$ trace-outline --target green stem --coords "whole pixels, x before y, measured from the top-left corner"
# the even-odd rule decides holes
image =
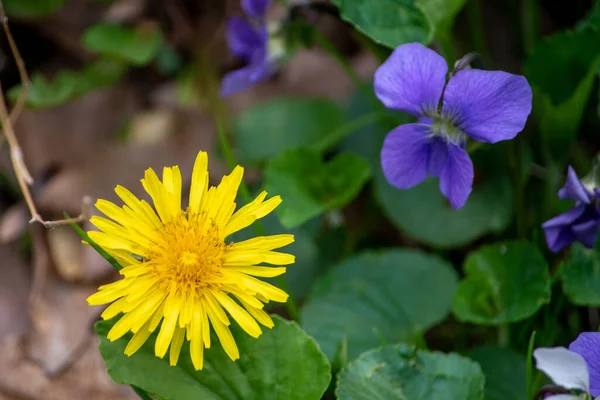
[[[498,345],[501,347],[509,347],[510,343],[510,326],[508,325],[500,325],[498,328]]]
[[[153,400],[151,396],[150,396],[142,389],[133,385],[131,385],[131,386],[134,391],[141,399],[146,400]]]
[[[518,138],[512,141],[512,163],[514,186],[514,201],[516,212],[517,236],[518,238],[522,239],[526,237],[526,226],[527,226],[524,197],[521,156],[521,144]]]
[[[476,150],[483,146],[483,143],[481,142],[476,141],[472,140],[473,141],[469,141],[466,148],[467,153],[470,154],[474,153]]]
[[[281,275],[275,278],[281,289],[288,293],[289,297],[286,303],[286,307],[289,315],[292,320],[299,322],[300,320],[299,310],[296,302],[284,276]],[[221,120],[216,122],[221,146],[227,163],[230,169],[234,168],[238,165],[233,154],[225,132],[225,128]],[[243,180],[240,187],[241,194],[243,199],[246,204],[250,203],[252,200],[248,187]],[[253,225],[253,227],[257,236],[265,236],[266,234],[265,230],[260,220],[256,220]]]
[[[536,331],[533,331],[530,337],[528,348],[526,364],[526,392],[527,400],[533,400],[534,395],[533,390],[533,352],[535,343],[535,339]]]
[[[342,139],[348,135],[364,127],[379,121],[386,115],[381,112],[371,112],[355,119],[341,126],[330,134],[328,139],[329,139],[331,143],[338,143]]]
[[[523,35],[523,43],[525,54],[528,54],[534,46],[539,36],[539,19],[538,0],[521,0],[522,2],[521,22]]]
[[[454,65],[456,61],[456,55],[454,47],[452,38],[451,29],[445,29],[439,33],[436,37],[440,47],[443,56],[446,60],[451,70]]]
[[[469,0],[467,6],[468,15],[470,30],[470,35],[472,39],[474,49],[481,57],[485,65],[489,65],[491,58],[486,45],[486,34],[482,22],[481,0]]]

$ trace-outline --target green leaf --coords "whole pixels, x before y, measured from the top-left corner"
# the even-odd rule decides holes
[[[397,189],[388,183],[379,167],[375,177],[375,188],[378,199],[385,213],[400,230],[414,238],[436,247],[451,248],[466,244],[486,234],[503,231],[510,222],[512,211],[512,190],[510,180],[506,175],[493,173],[481,175],[464,207],[458,210],[453,209],[441,193],[438,179],[430,178],[416,187],[405,190]]]
[[[6,13],[10,17],[14,16],[17,17],[39,17],[48,15],[53,13],[59,9],[65,4],[66,0],[4,0],[3,3]]]
[[[464,265],[466,276],[460,284],[452,305],[454,314],[461,321],[489,325],[499,325],[519,321],[531,316],[544,304],[549,302],[551,281],[548,270],[548,264],[537,247],[525,241],[513,241],[483,246],[469,254]]]
[[[31,108],[49,108],[57,106],[66,102],[76,97],[78,85],[79,76],[77,72],[66,70],[58,72],[51,81],[41,74],[36,73],[32,76],[25,104]],[[18,98],[22,90],[21,84],[12,88],[8,92],[8,96],[10,100],[14,102]]]
[[[126,67],[121,63],[110,60],[102,59],[98,59],[89,64],[80,71],[64,70],[60,71],[50,80],[46,79],[42,74],[37,73],[32,76],[30,85],[25,104],[30,108],[48,108],[55,107],[82,96],[96,89],[108,86],[118,81],[126,71]],[[8,91],[9,99],[14,102],[18,98],[23,88],[19,85],[12,88]]]
[[[573,304],[581,306],[588,306],[595,307],[600,306],[600,259],[597,252],[591,249],[587,249],[582,245],[578,243],[574,243],[571,247],[571,253],[569,257],[563,261],[560,267],[560,274],[562,281],[563,290],[565,294]]]
[[[522,355],[510,349],[491,347],[483,347],[472,350],[469,354],[470,358],[477,362],[481,367],[485,375],[485,389],[484,400],[527,400],[526,375],[526,360]]]
[[[378,253],[365,253],[351,258],[336,266],[317,283],[302,311],[303,326],[318,342],[329,359],[333,359],[345,337],[347,341],[348,358],[354,358],[362,352],[382,344],[382,340],[392,342],[404,341],[411,343],[417,343],[424,331],[446,318],[450,310],[450,303],[456,289],[457,276],[451,265],[439,258],[414,250],[394,250]]]
[[[287,151],[271,159],[265,170],[265,191],[281,195],[283,200],[277,211],[283,226],[289,228],[299,225],[328,210],[342,207],[351,201],[358,193],[370,176],[370,168],[368,163],[360,157],[349,153],[336,155],[330,162],[324,163],[321,157],[316,151],[303,148]]]
[[[336,393],[338,400],[425,400],[442,399],[479,400],[483,399],[485,377],[477,363],[454,353],[447,354],[416,349],[410,346],[401,344],[386,346],[380,349],[368,351],[352,362],[340,373]]]
[[[234,324],[231,329],[240,351],[240,359],[234,362],[230,360],[215,340],[211,348],[204,351],[204,370],[195,371],[191,362],[188,343],[183,346],[177,366],[171,367],[168,360],[155,357],[154,352],[155,332],[142,347],[131,357],[125,356],[124,351],[131,334],[111,343],[105,336],[117,319],[97,322],[95,330],[101,336],[100,351],[105,362],[110,376],[115,382],[134,385],[165,400],[235,400],[239,399],[258,400],[319,400],[327,388],[331,378],[329,363],[314,341],[295,323],[273,315],[275,326],[271,329],[264,328],[263,334],[257,339],[251,337]]]
[[[416,0],[416,4],[426,17],[430,25],[436,33],[446,34],[448,29],[452,27],[455,18],[459,11],[463,8],[466,3],[466,0]]]
[[[343,121],[343,111],[340,105],[330,100],[317,98],[279,98],[247,109],[238,116],[234,123],[234,133],[240,162],[245,163],[262,161],[283,151],[300,147],[308,147],[315,150],[322,151],[334,145],[337,138],[333,134]]]
[[[158,26],[152,25],[146,25],[135,28],[131,28],[116,24],[107,24],[103,23],[92,26],[83,33],[82,40],[84,46],[89,50],[105,56],[114,57],[123,61],[139,66],[145,65],[152,61],[163,45],[163,36]]]
[[[527,58],[525,62],[525,73],[534,92],[533,108],[539,128],[552,155],[559,160],[566,158],[569,148],[576,136],[600,66],[600,31],[589,29],[581,29],[577,31],[558,33],[539,43]],[[547,67],[552,64],[552,68]]]
[[[432,34],[424,14],[417,6],[414,0],[373,0],[367,1],[345,0],[332,0],[335,4],[339,6],[342,18],[348,22],[376,42],[394,48],[402,44],[414,42],[427,43],[431,40]]]

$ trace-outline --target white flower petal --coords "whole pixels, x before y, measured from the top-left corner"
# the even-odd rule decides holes
[[[553,348],[540,348],[535,350],[533,355],[536,360],[536,364],[537,368],[545,373],[555,384],[568,389],[578,389],[589,393],[589,374],[585,360],[580,355],[562,347],[557,347]],[[578,397],[566,397],[563,399],[574,398]],[[558,399],[558,397],[552,397],[552,399]]]
[[[580,400],[580,397],[575,395],[569,394],[560,394],[551,396],[545,398],[545,400]]]

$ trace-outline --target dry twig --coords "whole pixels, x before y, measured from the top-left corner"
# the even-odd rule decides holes
[[[14,131],[13,125],[23,109],[30,85],[29,77],[23,60],[16,45],[10,30],[7,17],[5,13],[2,0],[0,0],[0,20],[19,71],[21,81],[22,89],[15,105],[9,115],[1,83],[0,84],[0,121],[2,124],[4,136],[9,144],[11,161],[19,186],[24,197],[31,216],[30,223],[38,222],[47,228],[51,228],[63,225],[80,222],[89,218],[91,209],[91,200],[88,196],[84,197],[81,214],[77,217],[54,221],[45,221],[38,212],[29,189],[29,186],[33,184],[33,179],[26,166],[21,149]]]

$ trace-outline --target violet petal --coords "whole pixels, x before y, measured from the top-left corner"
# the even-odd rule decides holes
[[[431,146],[431,140],[429,136],[430,130],[430,126],[425,124],[406,124],[398,127],[391,131],[385,139],[381,152],[381,162],[384,175],[390,184],[398,188],[403,189],[412,187],[420,183],[427,177]]]
[[[271,0],[242,0],[241,3],[243,11],[249,16],[256,19],[260,20],[264,19],[268,8],[270,7]]]
[[[586,212],[586,206],[582,204],[571,209],[566,212],[551,219],[542,224],[547,244],[550,251],[556,253],[573,242],[575,238],[572,228],[572,224]]]
[[[257,27],[253,25],[248,21],[242,18],[232,17],[227,21],[227,37],[228,45],[233,54],[244,59],[249,62],[257,50],[266,47],[267,36],[266,27]]]
[[[448,145],[445,140],[438,139],[432,140],[428,167],[428,174],[434,176],[439,177],[441,174],[445,165],[446,165],[448,158]]]
[[[411,43],[398,46],[392,54],[377,70],[374,77],[374,87],[376,95],[386,107],[406,112],[416,116],[424,116],[435,112],[444,87],[448,69],[446,61],[434,51],[418,43]]]
[[[589,220],[585,220],[581,223],[575,224],[572,227],[573,234],[575,239],[580,242],[585,246],[592,249],[595,245],[596,239],[600,225],[600,219],[596,218]]]
[[[474,177],[474,171],[472,162],[465,150],[459,146],[451,142],[447,142],[448,150],[448,156],[447,161],[440,175],[440,189],[442,193],[449,201],[453,208],[458,209],[464,206],[472,190],[472,186]]]
[[[486,71],[473,69],[460,71],[450,79],[444,92],[443,115],[450,119],[458,127],[474,139],[481,142],[493,143],[514,138],[524,127],[532,108],[532,91],[527,81],[523,76],[515,75],[501,71]]]
[[[592,194],[587,190],[578,177],[574,169],[570,165],[568,168],[567,178],[564,187],[559,190],[558,195],[559,199],[568,199],[584,203],[589,204]]]
[[[569,350],[582,356],[586,362],[589,373],[590,387],[589,393],[595,397],[600,395],[600,332],[582,332],[575,341],[570,344]]]

